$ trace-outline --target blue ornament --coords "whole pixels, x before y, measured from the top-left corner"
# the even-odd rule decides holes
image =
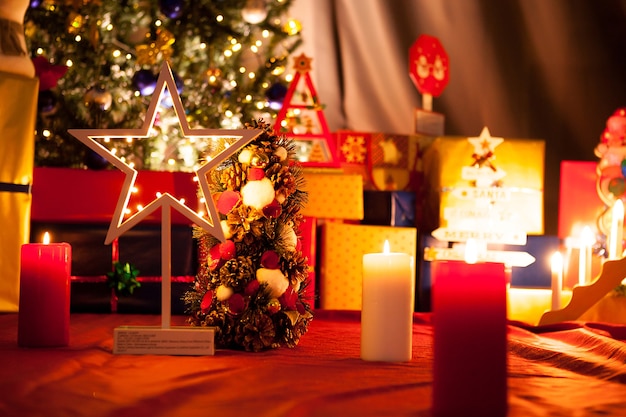
[[[156,75],[152,73],[152,71],[145,69],[143,69],[136,72],[133,76],[132,81],[134,86],[143,96],[147,96],[151,95],[154,91],[156,86],[157,79]]]
[[[38,110],[41,114],[45,115],[50,114],[55,110],[57,102],[57,98],[53,92],[49,90],[45,90],[40,92],[39,91],[37,106],[38,106]]]
[[[40,0],[31,0],[29,6],[31,8],[38,8],[41,4],[42,1]]]
[[[160,104],[167,108],[171,108],[173,106],[173,102],[171,96],[171,95],[168,89],[167,88],[164,92],[163,97]],[[183,90],[183,86],[184,84],[183,80],[174,72],[172,72],[173,77],[176,87],[178,93],[181,94]]]
[[[160,0],[159,3],[161,12],[166,16],[171,19],[176,19],[181,17],[183,13],[183,7],[184,3],[183,0]]]
[[[108,160],[99,154],[89,149],[86,152],[83,161],[86,167],[93,170],[101,170],[106,168],[109,164]]]
[[[621,168],[621,172],[624,177],[626,177],[626,159],[623,159],[621,162],[620,166]]]
[[[266,90],[266,96],[268,100],[270,108],[274,110],[280,110],[282,107],[284,99],[288,90],[288,88],[283,84],[279,82],[275,83]]]

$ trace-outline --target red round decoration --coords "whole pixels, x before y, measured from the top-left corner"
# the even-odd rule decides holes
[[[249,282],[246,286],[244,290],[244,294],[249,296],[257,293],[260,287],[260,284],[258,280],[254,279]]]
[[[234,258],[236,254],[236,250],[234,242],[230,240],[226,240],[226,241],[220,244],[219,245],[219,250],[221,259],[225,260],[229,260]]]
[[[264,207],[262,211],[265,216],[269,218],[276,218],[281,214],[282,208],[282,207],[279,202],[275,199],[271,202],[271,203]]]
[[[218,198],[217,203],[217,207],[220,213],[227,215],[238,203],[241,199],[241,196],[239,192],[230,190],[225,190],[227,191],[222,192]]]
[[[201,302],[201,311],[206,314],[209,311],[213,301],[213,291],[209,290],[204,294],[202,299]]]
[[[279,265],[280,258],[276,251],[270,250],[266,250],[263,254],[260,261],[262,266],[265,268],[270,269],[278,269]]]
[[[262,168],[252,167],[251,167],[248,172],[248,179],[253,181],[256,180],[260,180],[264,178],[265,176],[265,172]]]
[[[409,72],[412,80],[420,93],[425,94],[429,94],[435,97],[439,96],[443,91],[449,82],[449,59],[447,53],[437,38],[427,35],[421,35],[413,45],[409,48]]]
[[[221,267],[223,265],[223,261],[221,257],[220,244],[215,245],[209,249],[209,254],[207,262],[210,269],[210,270],[214,270],[217,268]]]
[[[285,309],[290,310],[296,310],[296,303],[298,300],[298,295],[290,284],[287,289],[279,298],[280,303]]]
[[[236,293],[231,296],[227,301],[228,309],[231,314],[235,315],[239,315],[244,311],[245,307],[245,300],[241,294]]]

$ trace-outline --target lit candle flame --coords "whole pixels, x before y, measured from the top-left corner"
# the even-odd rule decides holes
[[[385,254],[389,254],[390,252],[390,245],[388,240],[385,240],[383,249],[383,253]]]
[[[478,245],[475,239],[474,239],[469,238],[466,242],[465,249],[465,262],[469,264],[474,264],[477,262],[478,258]]]
[[[551,267],[552,273],[560,273],[563,269],[563,257],[561,253],[562,252],[557,251],[552,255],[551,260]]]
[[[43,238],[43,244],[47,245],[49,244],[51,240],[49,232],[45,232]]]

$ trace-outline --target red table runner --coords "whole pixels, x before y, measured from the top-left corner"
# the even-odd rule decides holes
[[[112,355],[113,329],[121,325],[160,325],[160,316],[142,315],[72,314],[69,348],[17,348],[17,314],[0,314],[0,416],[88,416],[92,417],[187,416],[209,415],[214,416],[430,416],[432,385],[432,330],[430,314],[414,314],[413,360],[407,363],[387,363],[367,362],[360,360],[360,325],[358,312],[326,311],[317,311],[309,330],[296,348],[254,353],[218,349],[215,356],[197,357]],[[572,322],[539,328],[509,323],[509,416],[626,416],[626,326]],[[173,316],[173,324],[183,324],[184,316]]]

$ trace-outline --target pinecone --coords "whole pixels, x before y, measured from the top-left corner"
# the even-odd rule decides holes
[[[273,346],[276,333],[273,321],[266,315],[258,311],[251,314],[247,319],[242,319],[235,338],[235,342],[242,346],[247,351],[258,352]]]

